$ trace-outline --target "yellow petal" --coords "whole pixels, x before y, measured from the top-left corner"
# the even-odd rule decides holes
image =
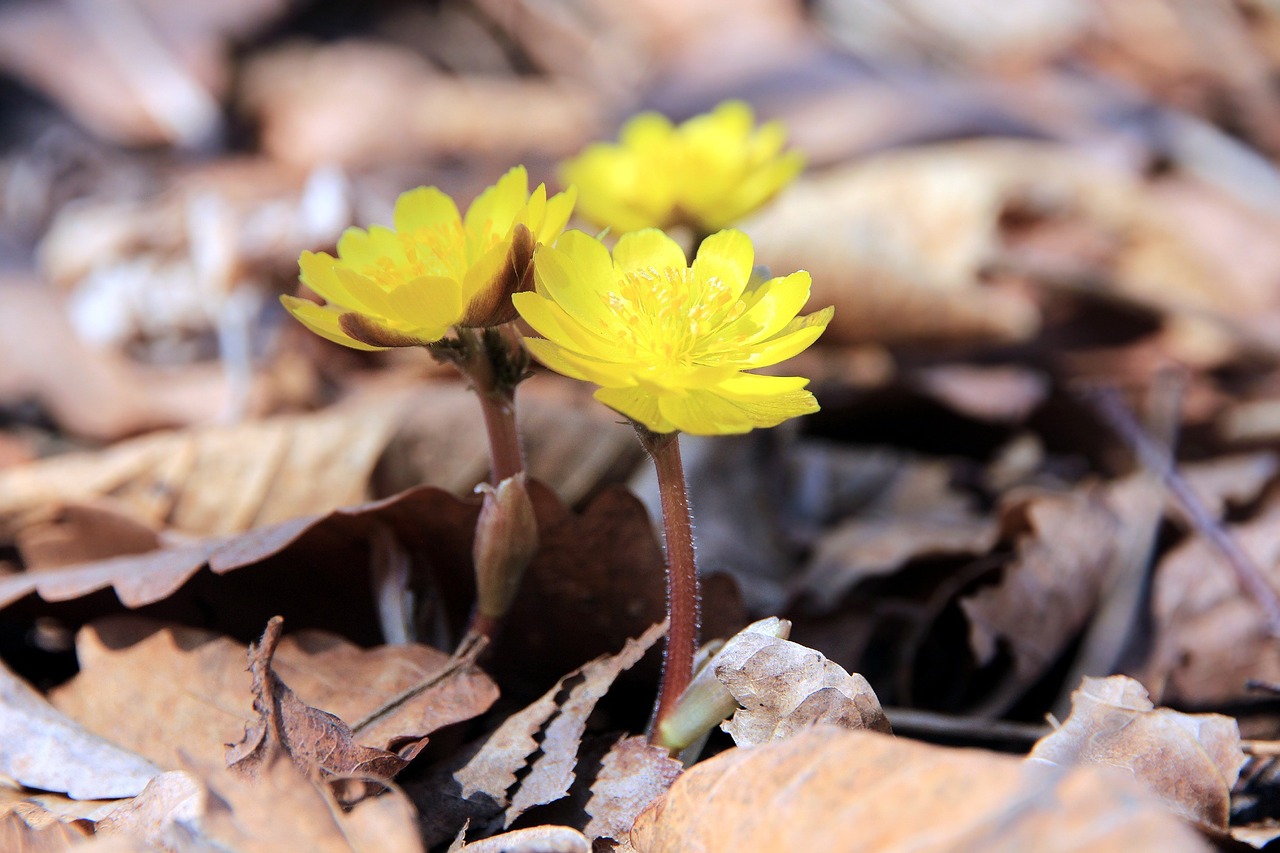
[[[341,262],[327,254],[304,251],[299,258],[300,280],[328,303],[350,307],[356,306],[357,302],[335,273],[335,266]]]
[[[754,427],[753,421],[741,411],[739,407],[706,390],[693,392],[683,397],[661,397],[658,402],[662,415],[683,432],[701,435],[737,434],[747,432]]]
[[[739,373],[719,384],[714,390],[719,395],[736,400],[783,395],[806,388],[809,383],[809,378],[797,376],[777,376],[746,373]]]
[[[618,273],[624,275],[635,272],[646,272],[652,270],[659,272],[669,269],[684,271],[688,265],[683,251],[679,245],[662,231],[651,228],[625,234],[620,237],[613,251],[613,262]]]
[[[555,247],[540,246],[534,254],[536,292],[555,301],[576,320],[589,328],[598,329],[609,317],[601,294],[614,286],[615,277],[608,251],[598,240],[576,231],[568,231],[558,240]]]
[[[601,388],[595,392],[594,397],[608,407],[642,424],[654,432],[664,433],[677,431],[677,427],[662,414],[656,397],[639,389],[631,388]]]
[[[669,119],[660,113],[652,112],[645,112],[635,115],[625,123],[619,134],[619,139],[622,146],[627,147],[647,148],[664,144],[673,136],[674,127]]]
[[[704,283],[714,277],[729,289],[730,300],[736,300],[744,290],[750,278],[754,262],[754,251],[750,238],[742,232],[735,230],[724,230],[711,235],[703,240],[692,266],[696,282]]]
[[[555,302],[535,293],[518,293],[511,298],[521,316],[537,333],[562,347],[582,353],[588,353],[607,359],[620,357],[623,351],[617,345],[617,337],[610,339],[576,321]]]
[[[760,396],[728,396],[713,390],[691,392],[686,398],[664,398],[659,401],[663,413],[684,432],[708,435],[742,433],[754,428],[773,427],[793,417],[818,411],[818,404],[810,392],[803,390]]]
[[[811,346],[825,330],[834,313],[834,307],[830,307],[794,320],[775,336],[764,341],[751,344],[749,354],[745,357],[731,360],[740,366],[753,368],[773,365],[790,358]]]
[[[406,281],[387,294],[390,309],[385,316],[394,327],[411,329],[416,336],[432,341],[442,338],[449,326],[457,322],[462,312],[463,301],[458,283],[447,277],[421,277]]]
[[[308,300],[282,294],[281,302],[288,312],[314,333],[328,340],[354,349],[367,351],[378,350],[384,348],[370,346],[355,340],[346,335],[338,325],[338,319],[344,311],[328,306],[321,306]]]
[[[469,302],[483,292],[495,287],[503,288],[502,280],[509,267],[511,246],[510,240],[503,240],[490,247],[468,268],[461,286],[461,291],[464,304]]]
[[[808,272],[802,270],[783,277],[774,278],[759,284],[745,293],[744,298],[747,308],[741,317],[724,328],[723,334],[728,337],[745,335],[748,343],[753,343],[778,333],[795,317],[809,299],[811,287],[811,278]]]
[[[387,317],[392,310],[386,292],[381,285],[361,275],[346,265],[339,264],[333,268],[333,272],[352,299],[348,306],[375,316]]]
[[[498,180],[496,184],[484,190],[469,207],[464,220],[464,226],[468,235],[473,238],[492,232],[506,233],[528,201],[528,181],[526,168],[521,165],[512,168]]]
[[[541,226],[534,234],[538,242],[550,244],[554,243],[564,229],[573,210],[577,196],[577,189],[571,185],[566,191],[557,194],[548,200],[545,218]]]
[[[568,377],[605,386],[627,386],[634,385],[624,370],[615,364],[595,359],[567,350],[548,340],[533,338],[527,338],[525,344],[531,354],[540,362],[549,368]]]
[[[523,222],[532,230],[539,229],[546,216],[547,196],[545,184],[539,184],[529,196],[527,203],[516,218]]]
[[[373,243],[368,232],[363,229],[353,227],[345,230],[338,240],[337,247],[339,258],[345,263],[358,267],[374,266],[380,255]]]
[[[401,194],[395,205],[393,221],[396,230],[404,233],[460,221],[460,214],[452,198],[434,187],[420,187]]]

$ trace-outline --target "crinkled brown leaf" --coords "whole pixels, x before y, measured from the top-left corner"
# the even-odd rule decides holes
[[[0,849],[24,853],[62,853],[68,848],[85,840],[89,833],[84,828],[56,822],[40,827],[34,827],[16,813],[11,813],[0,817]]]
[[[862,675],[849,673],[817,651],[787,640],[751,631],[744,631],[732,638],[714,658],[715,674],[742,707],[722,726],[742,748],[784,739],[813,726],[825,724],[890,733],[890,725],[871,686]]]
[[[614,743],[602,760],[600,769],[591,785],[591,794],[584,809],[591,818],[583,831],[591,838],[625,839],[637,816],[654,800],[667,791],[683,769],[681,763],[671,757],[666,749],[650,745],[642,735],[623,738]]]
[[[101,799],[132,796],[141,791],[149,780],[160,773],[160,769],[145,759],[86,729],[57,710],[29,686],[6,668],[0,665],[0,772],[30,788],[66,793],[74,799]]]
[[[42,570],[115,557],[149,552],[162,547],[158,530],[100,501],[96,504],[69,504],[56,508],[48,519],[24,527],[18,532],[16,543],[27,571]]]
[[[272,662],[283,628],[283,620],[276,616],[269,623],[259,643],[250,647],[250,671],[253,677],[254,707],[260,719],[247,725],[241,742],[227,747],[227,765],[251,779],[259,779],[267,766],[284,754],[301,770],[308,773],[317,771],[340,776],[368,777],[387,782],[407,765],[409,758],[421,748],[422,741],[406,756],[357,744],[349,726],[337,716],[305,704],[274,671]]]
[[[1245,760],[1236,721],[1218,714],[1186,714],[1154,706],[1141,684],[1118,674],[1104,679],[1086,677],[1072,695],[1072,713],[1057,730],[1038,741],[1028,758],[1062,766],[1093,764],[1127,769],[1159,797],[1169,810],[1218,830],[1227,828],[1231,790]]]
[[[590,839],[572,827],[552,825],[542,825],[523,829],[514,830],[469,843],[460,838],[448,847],[448,853],[459,851],[470,851],[474,853],[589,853],[593,849]]]
[[[539,700],[506,720],[466,765],[454,773],[464,800],[483,793],[504,809],[504,826],[508,826],[522,813],[532,807],[554,801],[566,795],[573,781],[578,749],[588,716],[619,674],[634,665],[665,632],[665,624],[655,624],[637,638],[629,640],[618,654],[593,661],[563,678]],[[517,773],[524,768],[529,769],[517,786]],[[559,695],[567,686],[568,692],[562,700]]]
[[[908,849],[925,853],[1019,853],[1036,850],[1124,853],[1137,849],[1205,853],[1213,848],[1133,781],[1116,772],[1093,767],[1059,768],[1031,767],[1013,757],[970,749],[946,749],[869,732],[818,727],[786,740],[749,749],[733,748],[692,768],[680,777],[666,796],[640,815],[630,837],[636,853],[694,849],[715,853],[744,850],[793,851],[840,850],[893,851]]]

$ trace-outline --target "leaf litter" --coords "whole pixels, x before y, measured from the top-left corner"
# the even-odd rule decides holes
[[[859,849],[1223,849],[1223,830],[1265,841],[1279,816],[1274,682],[1280,669],[1266,614],[1206,539],[1220,524],[1276,587],[1277,308],[1280,125],[1267,88],[1279,55],[1275,9],[1242,0],[1199,10],[1168,0],[1127,7],[1049,2],[977,19],[965,3],[916,4],[899,20],[863,4],[645,4],[637,16],[589,2],[566,11],[478,2],[361,12],[372,24],[360,41],[329,37],[333,19],[272,4],[140,6],[114,39],[84,41],[93,27],[56,10],[6,9],[0,61],[53,106],[5,102],[17,147],[1,152],[0,433],[0,656],[9,667],[2,846],[352,850],[637,848]],[[462,199],[520,155],[538,179],[641,102],[686,117],[731,94],[784,121],[815,167],[749,224],[760,264],[812,273],[816,304],[837,306],[832,335],[800,358],[824,411],[784,431],[687,445],[702,566],[733,577],[707,580],[703,637],[721,641],[755,618],[786,616],[791,640],[744,634],[716,658],[730,735],[716,728],[686,769],[643,740],[657,667],[629,643],[662,618],[662,556],[636,443],[583,391],[541,373],[521,388],[522,423],[542,544],[505,630],[473,658],[450,656],[469,620],[472,487],[487,475],[482,424],[468,390],[422,359],[337,352],[280,326],[276,295],[294,292],[298,250],[326,248],[350,222],[386,221],[396,191],[431,182]],[[1080,390],[1096,382],[1119,390],[1198,496],[1207,517],[1190,522]],[[226,771],[224,749],[248,726],[256,784]],[[1182,375],[1181,397],[1143,406],[1170,367]],[[120,147],[121,141],[205,148],[172,158]],[[243,130],[233,158],[215,130],[224,122]],[[186,81],[186,100],[168,101],[154,80]],[[1036,745],[1046,712],[1062,715],[1073,690],[1074,709]],[[289,632],[264,643],[263,626],[280,613]],[[73,51],[31,51],[31,31]]]

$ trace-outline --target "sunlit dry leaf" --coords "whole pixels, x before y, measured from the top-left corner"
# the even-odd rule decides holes
[[[29,686],[6,668],[0,666],[0,772],[30,788],[66,793],[74,799],[102,799],[132,796],[140,792],[149,780],[160,773],[160,769],[140,756],[119,747],[82,727],[55,709]]]
[[[485,795],[504,809],[504,826],[508,826],[521,814],[533,806],[548,803],[565,796],[573,780],[578,749],[588,716],[619,674],[634,665],[666,631],[664,623],[655,625],[639,637],[628,641],[622,650],[615,655],[593,661],[563,678],[539,700],[506,720],[467,764],[452,775],[460,785],[462,798],[471,799],[477,794]],[[517,771],[529,768],[517,785]],[[569,693],[561,700],[558,696],[567,685]]]
[[[1092,614],[1112,561],[1114,538],[1120,524],[1115,514],[1094,493],[1033,494],[1004,509],[1006,524],[1018,531],[1017,558],[1006,568],[1002,581],[959,600],[970,625],[970,643],[980,664],[987,664],[995,658],[998,640],[1008,643],[1013,658],[1015,682],[1025,687],[1040,676]]]
[[[1165,708],[1156,709],[1140,683],[1119,675],[1103,679],[1086,677],[1080,687],[1072,693],[1072,713],[1056,731],[1038,741],[1028,758],[1060,766],[1094,764],[1127,769],[1175,813],[1217,829],[1225,829],[1228,821],[1231,789],[1245,761],[1235,720],[1218,714],[1185,714]]]
[[[407,765],[409,759],[421,748],[422,740],[406,756],[357,744],[349,726],[337,716],[304,704],[273,670],[272,662],[283,628],[283,620],[276,616],[268,625],[259,643],[250,647],[250,668],[253,678],[254,707],[260,718],[246,726],[242,742],[227,747],[227,765],[255,781],[281,756],[286,756],[301,770],[308,773],[318,771],[341,776],[366,777],[387,782]]]
[[[169,771],[153,778],[141,793],[120,805],[95,823],[95,832],[100,836],[122,836],[141,839],[156,846],[176,846],[181,827],[196,827],[207,805],[207,790],[195,776],[185,771]]]
[[[862,675],[848,673],[818,652],[797,643],[753,631],[744,631],[732,638],[713,660],[716,676],[742,706],[723,727],[741,748],[788,738],[816,725],[825,724],[890,733],[890,725],[871,686]]]
[[[244,101],[248,112],[262,125],[262,145],[274,158],[305,167],[334,162],[363,165],[445,154],[525,156],[535,151],[553,158],[567,156],[591,138],[597,124],[596,105],[584,89],[528,78],[511,79],[452,76],[439,73],[418,53],[386,43],[349,40],[331,44],[291,44],[252,58],[244,70]]]
[[[1236,574],[1224,563],[1219,553],[1198,536],[1182,543],[1167,553],[1156,568],[1152,588],[1153,644],[1149,659],[1140,672],[1143,683],[1149,685],[1153,697],[1162,704],[1220,705],[1245,696],[1247,680],[1280,681],[1280,646],[1270,632],[1263,610],[1241,590]],[[1270,501],[1250,522],[1226,527],[1276,587],[1280,585],[1280,504]]]
[[[583,831],[591,838],[625,839],[639,812],[668,790],[683,769],[680,762],[670,757],[666,749],[650,745],[643,736],[624,737],[614,744],[602,760],[600,769],[591,785],[591,795],[584,809],[591,818]]]
[[[407,398],[401,395],[351,408],[239,424],[157,434],[118,444],[101,453],[65,455],[0,473],[0,531],[19,529],[25,518],[56,505],[108,497],[145,523],[196,535],[224,535],[366,500],[370,475],[403,410]]]
[[[923,853],[1021,853],[1027,851],[1127,853],[1136,849],[1206,853],[1212,848],[1192,830],[1162,808],[1139,784],[1113,771],[1090,767],[1065,769],[1027,766],[1014,757],[975,750],[946,749],[869,732],[818,727],[783,741],[749,749],[733,748],[683,773],[666,796],[639,816],[630,838],[637,853],[685,849],[714,853],[744,850],[801,851],[856,849],[877,852],[909,849]]]
[[[183,767],[188,758],[212,764],[223,760],[225,743],[239,738],[251,714],[243,645],[213,632],[158,624],[134,617],[118,617],[99,621],[81,630],[76,641],[80,673],[50,694],[56,708],[165,767]],[[448,724],[480,714],[496,697],[496,686],[482,673],[464,661],[453,661],[443,652],[421,645],[380,646],[364,650],[330,633],[304,631],[284,637],[272,663],[307,704],[321,708],[355,724],[359,743],[384,749],[407,738],[416,740]],[[378,717],[373,713],[415,686],[423,689]]]
[[[1044,373],[1017,366],[998,366],[990,367],[960,364],[945,364],[919,370],[908,377],[908,382],[963,415],[980,420],[1011,423],[1022,422],[1047,396],[1050,390],[1049,379]]]
[[[542,825],[507,832],[471,843],[461,842],[449,846],[449,853],[456,851],[470,851],[474,853],[589,853],[592,849],[591,841],[578,830],[566,826]]]

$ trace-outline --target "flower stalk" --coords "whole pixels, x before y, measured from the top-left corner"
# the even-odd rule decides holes
[[[667,607],[669,626],[661,685],[650,733],[650,742],[655,743],[662,723],[672,712],[692,679],[695,656],[698,646],[700,594],[686,484],[677,432],[659,433],[633,422],[640,441],[653,460],[658,480],[667,556]]]

